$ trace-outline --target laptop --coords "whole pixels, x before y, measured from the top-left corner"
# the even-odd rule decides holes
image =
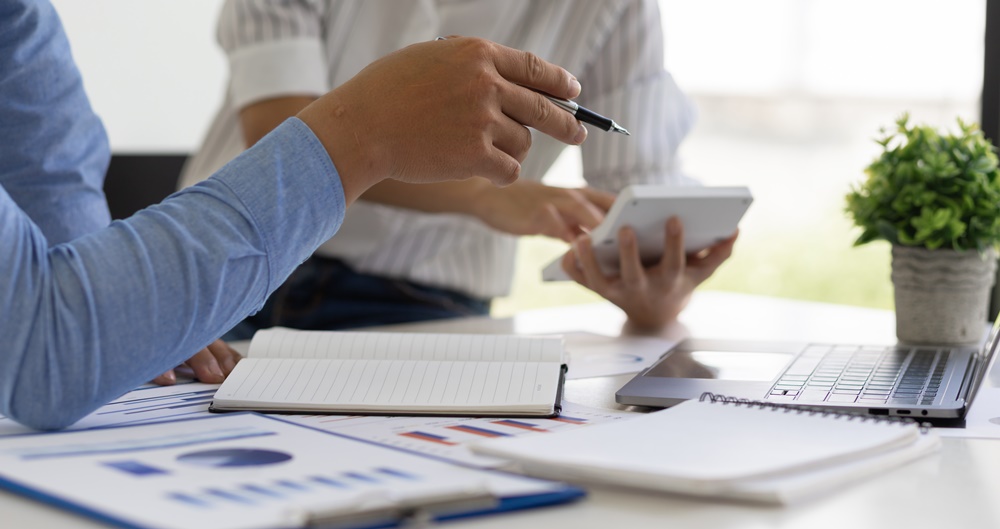
[[[706,393],[785,405],[799,405],[845,413],[937,419],[960,419],[964,416],[989,367],[1000,340],[1000,321],[999,317],[983,347],[915,346],[902,345],[876,346],[841,344],[800,344],[690,339],[682,342],[662,355],[656,363],[638,374],[616,393],[616,401],[622,404],[661,407],[668,407]]]

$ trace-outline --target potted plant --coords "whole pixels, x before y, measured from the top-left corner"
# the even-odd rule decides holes
[[[905,114],[897,120],[894,131],[882,130],[882,137],[877,140],[883,151],[866,169],[867,179],[847,194],[847,210],[862,231],[855,246],[881,238],[892,243],[892,267],[898,338],[903,343],[965,344],[978,342],[983,335],[990,295],[996,268],[996,247],[1000,240],[1000,173],[996,151],[975,125],[958,120],[959,133],[940,132],[929,126],[909,125],[909,116]]]

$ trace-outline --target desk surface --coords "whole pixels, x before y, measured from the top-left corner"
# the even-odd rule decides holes
[[[791,507],[765,507],[595,487],[587,499],[571,505],[450,523],[451,529],[531,527],[563,528],[656,527],[750,529],[764,528],[895,527],[939,529],[946,527],[981,528],[1000,526],[1000,440],[945,438],[940,453],[829,495]],[[895,342],[892,312],[715,292],[697,294],[679,323],[663,332],[666,338],[679,339],[688,335],[706,338],[745,338],[769,340],[848,341],[889,344]],[[386,329],[435,332],[538,333],[585,331],[606,334],[619,334],[625,317],[610,305],[589,305],[527,312],[508,319],[477,318],[391,327]],[[0,493],[0,528],[97,528],[106,526],[6,493]],[[591,406],[615,407],[613,393],[628,379],[629,375],[568,381],[566,399]],[[738,441],[734,441],[733,450],[739,450]]]

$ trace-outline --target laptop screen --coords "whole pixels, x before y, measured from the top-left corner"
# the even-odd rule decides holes
[[[995,321],[980,353],[980,360],[977,366],[978,371],[971,390],[969,394],[969,402],[971,403],[978,393],[981,386],[990,368],[991,360],[995,356],[1000,338],[1000,317],[997,317]]]

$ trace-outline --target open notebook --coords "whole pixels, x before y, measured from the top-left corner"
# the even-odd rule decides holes
[[[353,414],[508,416],[556,416],[560,410],[561,391],[566,369],[562,338],[494,335],[303,331],[283,329],[258,331],[252,340],[247,357],[241,361],[216,393],[211,411],[257,410],[264,411]]]
[[[479,453],[515,461],[516,468],[527,474],[573,482],[602,483],[694,495],[720,497],[772,503],[788,503],[824,492],[898,465],[934,451],[938,445],[936,433],[923,431],[916,423],[821,412],[707,396],[702,400],[688,400],[676,406],[634,419],[541,436],[488,440],[471,447]]]

